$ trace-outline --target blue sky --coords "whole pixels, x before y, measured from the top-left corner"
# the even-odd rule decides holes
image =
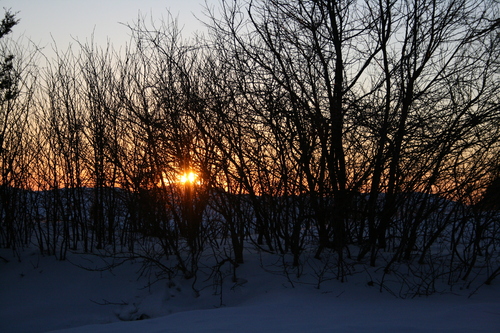
[[[66,49],[70,43],[75,44],[75,40],[82,42],[89,41],[93,34],[95,42],[102,45],[110,40],[114,47],[118,48],[128,42],[130,34],[128,28],[119,23],[132,23],[137,20],[139,13],[157,21],[167,17],[167,8],[179,21],[179,26],[183,28],[183,32],[187,37],[194,31],[204,29],[194,16],[204,18],[203,14],[204,0],[42,0],[0,0],[0,6],[18,13],[17,17],[22,21],[14,28],[14,39],[23,36],[24,41],[28,39],[46,50],[51,48],[55,42],[59,49]],[[219,2],[207,0],[215,5]]]

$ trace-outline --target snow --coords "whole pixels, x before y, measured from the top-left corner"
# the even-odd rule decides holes
[[[58,261],[52,256],[40,256],[35,249],[22,251],[20,263],[8,250],[0,250],[0,256],[9,262],[0,259],[0,332],[280,332],[500,332],[500,289],[497,281],[474,292],[466,289],[424,297],[402,299],[368,284],[369,277],[361,270],[349,277],[347,282],[329,280],[322,283],[319,290],[313,282],[312,275],[305,271],[302,278],[288,277],[276,266],[273,273],[269,266],[262,265],[262,254],[254,253],[246,254],[246,262],[237,269],[237,279],[234,283],[229,275],[225,275],[222,288],[212,280],[198,280],[199,296],[191,287],[193,281],[179,277],[169,280],[156,275],[156,271],[141,271],[142,265],[139,260],[129,260],[109,270],[86,270],[79,266],[95,269],[109,267],[113,260],[94,255],[70,254],[67,261]]]

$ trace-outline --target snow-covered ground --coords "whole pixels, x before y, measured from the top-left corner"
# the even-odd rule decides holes
[[[84,270],[76,265],[92,268],[104,267],[111,262],[96,256],[71,254],[68,261],[58,261],[53,257],[41,257],[36,250],[24,250],[21,263],[6,250],[0,250],[0,256],[10,261],[0,260],[0,332],[45,332],[54,330],[68,332],[500,332],[500,295],[499,280],[490,286],[484,286],[470,297],[471,290],[458,290],[449,293],[409,299],[396,298],[388,292],[380,292],[376,286],[368,286],[369,276],[361,272],[350,277],[345,284],[335,280],[322,282],[320,290],[314,284],[300,283],[308,280],[306,271],[300,281],[291,276],[294,288],[285,275],[271,272],[272,268],[263,269],[259,255],[246,254],[246,262],[238,268],[236,284],[229,276],[223,280],[221,296],[218,280],[197,281],[197,287],[204,286],[197,296],[191,287],[193,280],[178,278],[174,280],[156,279],[154,274],[139,275],[141,263],[129,261],[111,270],[98,271]]]

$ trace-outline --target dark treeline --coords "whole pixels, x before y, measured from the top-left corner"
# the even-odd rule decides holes
[[[437,279],[450,284],[483,276],[480,283],[492,281],[500,272],[498,193],[500,134],[500,34],[499,7],[496,1],[365,0],[357,1],[296,0],[222,1],[214,12],[207,10],[207,37],[184,39],[173,21],[151,27],[142,20],[130,27],[134,43],[120,52],[87,44],[62,52],[44,66],[35,65],[33,58],[22,55],[1,33],[0,104],[0,246],[17,250],[34,242],[42,253],[64,259],[68,251],[131,253],[159,266],[168,274],[182,273],[186,278],[194,277],[208,252],[215,271],[228,262],[235,268],[245,260],[244,249],[247,244],[283,257],[283,268],[300,273],[300,267],[311,261],[324,264],[317,275],[327,270],[342,281],[357,263],[383,267],[385,274],[393,274],[414,293],[433,293]],[[15,24],[15,18],[8,12],[3,24],[6,34]],[[195,172],[195,181],[179,182],[185,172]]]

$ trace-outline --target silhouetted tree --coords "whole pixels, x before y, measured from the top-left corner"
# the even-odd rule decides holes
[[[0,40],[1,44],[0,55],[0,245],[16,249],[27,241],[21,236],[25,227],[26,218],[22,213],[22,206],[25,201],[23,197],[24,193],[21,189],[25,188],[22,184],[26,170],[23,164],[24,134],[27,122],[27,113],[19,99],[21,72],[15,57],[6,38],[18,21],[13,13],[7,10],[0,24]]]
[[[467,185],[480,179],[487,171],[498,148],[498,132],[494,129],[500,117],[496,105],[498,90],[498,33],[497,6],[495,2],[445,1],[291,1],[222,1],[221,15],[210,15],[212,36],[221,58],[231,72],[226,78],[227,84],[233,86],[241,111],[240,118],[249,115],[244,126],[250,128],[246,146],[244,155],[256,165],[244,173],[255,172],[251,186],[276,199],[277,179],[283,179],[288,186],[298,179],[294,192],[308,196],[318,239],[316,257],[326,248],[334,248],[338,257],[339,276],[343,276],[344,253],[349,242],[361,243],[358,261],[371,252],[370,263],[375,266],[380,249],[387,248],[387,239],[396,240],[396,251],[386,268],[401,260],[409,260],[428,235],[422,230],[445,230],[443,225],[428,228],[428,221],[436,213],[446,209],[443,201],[434,199],[436,195],[466,203],[471,187]],[[262,230],[271,239],[278,239],[271,229],[275,228],[272,209],[280,206],[275,203],[265,207]],[[367,204],[359,204],[360,197],[350,194],[366,192]],[[259,221],[259,204],[255,204],[256,221]],[[354,206],[364,210],[352,216]],[[292,169],[282,168],[287,165],[295,165]],[[413,211],[405,211],[405,207],[413,207]]]

